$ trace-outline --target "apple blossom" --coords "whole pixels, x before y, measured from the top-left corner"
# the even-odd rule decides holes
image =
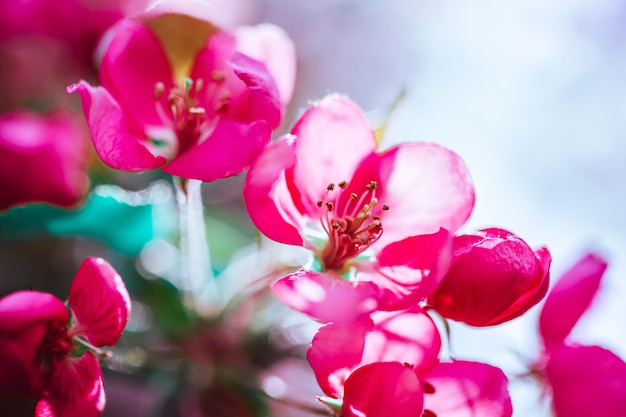
[[[551,258],[547,248],[541,248],[534,251],[519,237],[503,229],[490,228],[474,232],[476,233],[454,237],[454,259],[450,270],[439,287],[429,298],[429,303],[442,316],[476,326],[485,326],[496,325],[520,316],[537,303],[545,296],[549,285],[549,269]]]
[[[100,354],[99,347],[114,346],[119,339],[127,323],[130,311],[130,299],[122,280],[113,267],[101,258],[87,258],[81,265],[70,287],[68,306],[51,294],[35,291],[19,291],[0,298],[0,392],[5,395],[17,397],[38,396],[35,417],[82,417],[99,416],[105,405],[102,377],[96,354]]]
[[[474,192],[468,172],[461,159],[450,150],[431,143],[406,143],[378,153],[374,134],[361,109],[345,97],[331,95],[317,102],[305,112],[288,135],[269,145],[250,168],[244,188],[244,198],[251,219],[265,236],[282,243],[305,246],[313,252],[315,259],[311,265],[274,283],[272,289],[281,301],[322,321],[348,321],[377,309],[392,310],[412,307],[432,292],[448,269],[451,256],[451,234],[466,221],[473,207]]]
[[[95,148],[102,160],[115,169],[138,171],[160,168],[167,173],[184,178],[212,181],[244,171],[269,140],[272,131],[280,122],[283,104],[290,92],[279,90],[266,64],[237,51],[237,37],[191,15],[172,13],[153,13],[122,21],[107,34],[100,69],[101,86],[94,87],[84,81],[69,87],[68,91],[80,94]],[[292,55],[277,53],[267,57],[274,66],[294,67]],[[278,49],[293,47],[285,34],[272,44]]]

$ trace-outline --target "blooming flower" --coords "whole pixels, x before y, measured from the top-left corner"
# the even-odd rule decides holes
[[[244,199],[252,221],[268,238],[287,244],[302,245],[312,250],[315,256],[314,265],[282,278],[273,284],[274,293],[285,303],[322,321],[349,320],[380,308],[389,310],[407,308],[419,302],[433,290],[447,270],[451,256],[451,233],[464,223],[473,208],[474,192],[469,175],[462,161],[456,154],[435,144],[421,143],[403,144],[377,154],[376,139],[361,110],[345,97],[328,96],[308,109],[287,136],[269,145],[250,168],[244,188]]]
[[[115,345],[127,323],[130,310],[130,300],[122,279],[109,263],[99,258],[87,258],[81,265],[71,285],[68,301],[69,309],[58,299],[51,294],[34,291],[19,291],[0,299],[0,393],[10,396],[39,396],[36,411],[36,417],[80,417],[99,416],[104,407],[105,401],[100,367],[94,353],[98,347]]]
[[[33,202],[44,202],[65,207],[77,205],[87,190],[89,182],[86,172],[87,158],[87,149],[80,122],[69,112],[57,111],[41,116],[25,111],[16,111],[0,116],[0,184],[3,191],[0,195],[0,211],[13,206]]]
[[[479,416],[502,417],[512,415],[511,401],[507,391],[507,379],[499,369],[482,363],[459,361],[448,363],[440,363],[437,358],[441,344],[440,336],[431,318],[419,310],[402,312],[376,312],[370,320],[362,320],[351,323],[330,323],[321,327],[315,336],[307,353],[307,357],[323,392],[331,398],[319,400],[341,410],[342,417],[355,416],[361,417],[406,416],[442,417]]]
[[[554,412],[557,417],[580,417],[594,415],[609,417],[621,417],[626,415],[626,362],[609,350],[598,346],[586,346],[573,343],[568,340],[568,336],[580,318],[588,308],[598,290],[607,265],[606,261],[597,255],[590,253],[583,257],[562,276],[550,293],[540,314],[539,327],[544,346],[544,354],[534,366],[533,373],[546,383],[546,387],[551,394]]]
[[[281,94],[265,64],[237,51],[236,37],[192,16],[180,14],[157,14],[144,16],[143,20],[131,19],[122,21],[111,31],[100,67],[101,86],[95,87],[83,81],[69,87],[68,91],[80,94],[96,151],[104,162],[114,168],[131,171],[137,171],[160,168],[167,173],[181,177],[210,181],[236,174],[245,169],[268,141],[272,130],[279,124],[285,91]],[[274,43],[276,48],[291,47],[288,37],[284,36]],[[292,61],[281,63],[287,67],[295,65]],[[271,58],[287,56],[275,53]]]
[[[500,229],[491,228],[482,230],[469,235],[456,236],[454,240],[454,259],[450,270],[439,287],[429,298],[429,304],[443,316],[475,326],[485,326],[496,325],[520,316],[537,303],[545,296],[549,285],[549,269],[551,258],[547,249],[543,248],[533,251],[522,239],[507,231]]]

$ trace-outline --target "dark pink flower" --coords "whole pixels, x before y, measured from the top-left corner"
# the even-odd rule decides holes
[[[307,353],[307,358],[323,391],[331,399],[320,401],[342,407],[342,416],[374,417],[392,415],[454,417],[506,417],[511,415],[512,409],[505,375],[497,368],[481,363],[458,361],[450,363],[440,363],[437,358],[441,344],[440,336],[430,317],[419,310],[393,313],[376,312],[370,321],[364,319],[351,323],[330,323],[321,327],[315,336]]]
[[[44,202],[69,208],[78,204],[88,188],[86,139],[80,121],[71,113],[64,111],[56,111],[43,116],[24,111],[0,115],[0,183],[2,190],[0,194],[0,211],[13,206],[33,202]]]
[[[544,352],[533,370],[547,384],[546,388],[551,392],[554,410],[557,417],[582,417],[594,415],[606,417],[623,417],[626,413],[626,362],[612,352],[599,346],[582,346],[568,341],[568,336],[580,318],[589,307],[598,290],[607,265],[606,261],[596,254],[590,253],[582,258],[562,276],[550,293],[541,312],[539,324],[540,332],[544,345]]]
[[[105,163],[116,169],[138,171],[160,168],[166,172],[180,177],[211,181],[238,173],[245,169],[270,139],[271,131],[280,123],[282,107],[281,95],[271,74],[264,63],[241,53],[236,49],[237,39],[229,33],[220,31],[212,25],[189,16],[173,14],[148,16],[141,20],[123,20],[110,32],[100,68],[101,86],[95,87],[83,81],[69,87],[68,91],[79,93],[97,153]],[[285,36],[275,43],[277,49],[290,44]],[[283,65],[293,67],[294,61],[286,61]]]
[[[466,167],[456,154],[435,144],[421,143],[403,144],[378,153],[374,134],[360,108],[344,97],[328,96],[308,109],[287,136],[267,146],[249,171],[244,188],[244,197],[248,211],[255,225],[268,237],[282,243],[305,246],[313,251],[315,259],[312,265],[273,283],[274,293],[285,303],[322,321],[349,321],[360,315],[380,309],[391,310],[408,308],[416,304],[433,291],[447,270],[451,259],[451,235],[468,217],[474,204],[474,191]]]
[[[67,309],[64,303],[51,294],[34,291],[19,291],[0,299],[0,393],[11,396],[39,396],[36,411],[36,417],[82,417],[99,416],[104,407],[105,401],[100,368],[94,352],[95,348],[115,345],[127,323],[130,311],[130,299],[122,280],[110,264],[99,258],[87,258],[81,265],[71,285]]]
[[[454,259],[450,270],[439,287],[429,298],[429,302],[442,316],[476,326],[485,326],[496,325],[520,316],[537,303],[545,296],[549,286],[549,269],[551,258],[547,248],[541,248],[534,251],[519,237],[505,230],[492,228],[478,231],[473,234],[458,236],[454,238]]]

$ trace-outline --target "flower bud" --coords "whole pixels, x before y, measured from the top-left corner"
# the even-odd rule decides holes
[[[543,248],[534,251],[520,238],[505,230],[493,228],[481,230],[471,235],[456,236],[454,242],[454,258],[452,267],[440,286],[429,298],[429,302],[442,316],[474,326],[487,326],[500,324],[518,317],[540,301],[545,295],[549,286],[549,269],[551,257],[547,249]]]

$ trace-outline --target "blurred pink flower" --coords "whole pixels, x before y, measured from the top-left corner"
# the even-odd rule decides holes
[[[0,116],[0,184],[3,191],[0,195],[0,211],[13,206],[33,202],[44,202],[65,207],[76,206],[88,189],[87,164],[87,150],[85,134],[81,123],[73,113],[58,110],[43,116],[24,111],[17,111]]]
[[[375,417],[392,415],[454,417],[504,417],[512,415],[512,408],[505,375],[497,368],[481,363],[458,361],[450,363],[440,363],[437,358],[441,344],[439,333],[429,316],[418,310],[399,313],[375,313],[372,319],[340,324],[330,323],[321,327],[315,336],[307,353],[308,358],[322,391],[332,399],[320,401],[333,404],[333,399],[340,400],[343,416]]]
[[[607,265],[606,261],[594,253],[590,253],[583,257],[562,276],[550,293],[541,312],[539,323],[540,332],[544,346],[544,353],[532,372],[547,384],[546,388],[551,392],[554,411],[557,417],[584,417],[588,416],[621,417],[626,416],[626,363],[611,351],[598,346],[582,346],[566,340],[580,318],[589,307],[598,290]]]
[[[36,408],[36,417],[87,417],[101,415],[105,402],[100,366],[89,345],[98,347],[115,345],[126,325],[130,311],[130,299],[122,280],[110,264],[99,258],[87,258],[81,265],[71,285],[67,308],[64,303],[51,294],[34,291],[19,291],[0,299],[0,392],[5,395],[17,397],[38,395],[39,399]]]
[[[442,316],[476,326],[487,326],[500,324],[520,316],[540,301],[545,295],[549,286],[549,270],[551,257],[546,247],[533,251],[522,239],[506,230],[492,228],[478,231],[472,234],[454,237],[454,259],[450,270],[439,287],[429,298],[429,303]]]
[[[200,21],[192,16],[159,13],[136,20],[124,20],[107,35],[110,40],[103,55],[100,71],[102,86],[94,87],[83,81],[69,87],[67,91],[79,93],[97,153],[105,163],[116,169],[137,171],[160,168],[167,173],[181,177],[211,181],[244,171],[269,140],[272,129],[278,126],[287,92],[279,90],[265,63],[237,51],[237,40],[233,35],[219,30],[209,22]],[[285,59],[279,63],[288,68],[295,65],[291,55],[278,53],[267,59]],[[293,48],[286,35],[274,44],[277,49]]]
[[[377,141],[361,109],[347,98],[330,95],[308,109],[292,129],[291,134],[269,145],[250,168],[244,188],[244,198],[252,221],[267,237],[282,243],[305,246],[314,252],[316,264],[284,277],[273,284],[273,292],[286,304],[321,321],[350,321],[359,316],[380,309],[388,310],[410,308],[433,291],[449,267],[452,240],[450,234],[466,221],[473,207],[474,191],[466,167],[456,154],[435,144],[421,143],[405,144],[377,153]]]

